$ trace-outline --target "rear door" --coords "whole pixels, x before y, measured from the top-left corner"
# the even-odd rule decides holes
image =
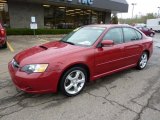
[[[124,37],[124,42],[125,40],[124,47],[124,54],[125,60],[124,58],[126,66],[128,66],[132,65],[137,64],[139,58],[142,50],[143,50],[143,47],[141,43],[142,35],[140,32],[132,28],[128,27],[124,27],[123,29]]]

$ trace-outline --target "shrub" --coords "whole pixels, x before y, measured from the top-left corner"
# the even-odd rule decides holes
[[[118,24],[118,19],[117,15],[113,15],[111,19],[111,23],[114,24]]]
[[[52,35],[63,34],[67,34],[71,32],[73,30],[71,29],[37,29],[36,31],[35,29],[35,34],[38,35]],[[7,35],[33,35],[34,33],[34,31],[30,29],[24,28],[19,28],[15,29],[9,28],[10,29],[6,29],[7,33]]]

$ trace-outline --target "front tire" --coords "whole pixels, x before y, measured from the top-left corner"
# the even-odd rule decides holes
[[[70,69],[64,73],[60,82],[60,89],[63,94],[70,97],[78,95],[84,88],[86,84],[87,78],[87,73],[85,69],[80,67],[74,67]]]
[[[148,52],[143,52],[139,60],[137,65],[137,69],[141,70],[145,68],[147,64],[148,60],[148,56],[149,57],[147,53]]]

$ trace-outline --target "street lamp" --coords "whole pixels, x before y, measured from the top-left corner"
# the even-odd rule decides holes
[[[133,6],[132,11],[132,19],[134,15],[134,9],[135,5],[138,5],[135,3],[130,4]]]
[[[160,17],[160,7],[156,7],[158,8],[158,17]]]

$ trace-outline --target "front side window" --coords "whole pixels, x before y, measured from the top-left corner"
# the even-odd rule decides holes
[[[137,35],[134,29],[130,28],[124,28],[123,27],[124,37],[125,42],[128,42],[132,41],[137,40]]]
[[[84,28],[80,28],[75,30],[61,40],[62,42],[66,42],[71,43],[75,45],[80,45],[89,46],[93,45],[103,32],[104,32],[105,28],[97,27],[82,27]]]
[[[103,39],[104,40],[113,40],[115,44],[118,44],[123,43],[123,36],[122,29],[120,28],[113,28],[107,32]]]

